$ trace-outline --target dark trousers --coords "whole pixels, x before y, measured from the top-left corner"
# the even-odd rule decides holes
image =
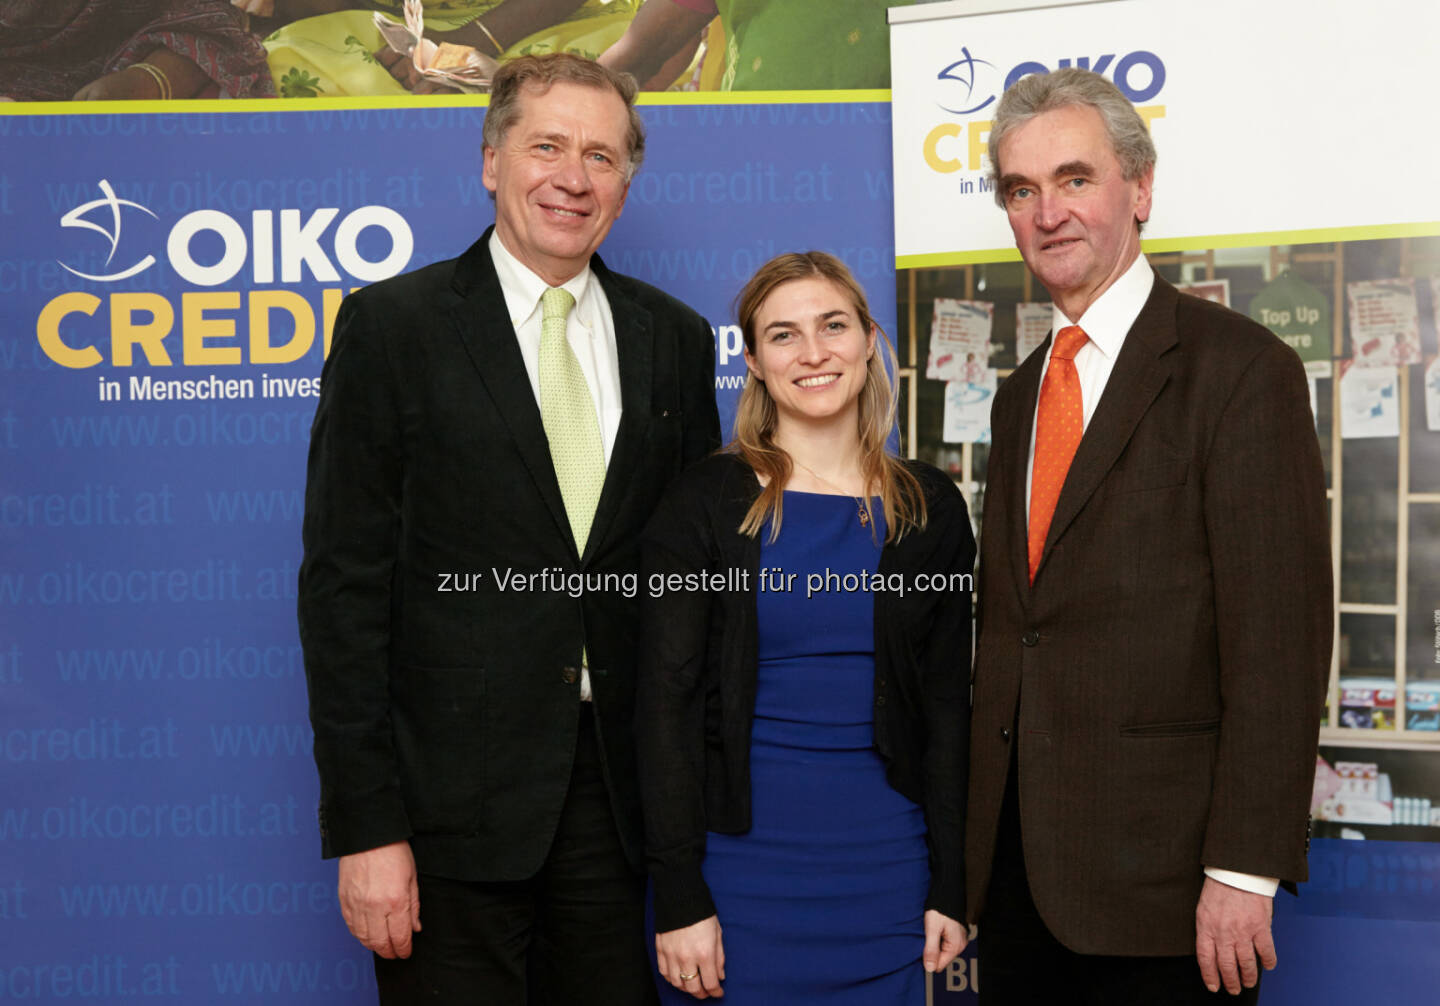
[[[374,959],[381,1006],[425,1003],[440,1006],[646,1006],[657,1002],[644,940],[644,879],[630,870],[623,854],[603,779],[591,706],[583,708],[572,778],[553,843],[542,869],[528,880],[502,883],[464,882],[422,873],[419,880],[422,931],[415,934],[413,956],[404,960]]]
[[[979,921],[979,993],[982,1006],[1051,1006],[1077,1004],[1141,1006],[1212,1006],[1221,1003],[1250,1006],[1258,1001],[1258,985],[1232,997],[1222,988],[1212,995],[1204,986],[1195,956],[1163,957],[1119,957],[1077,954],[1064,946],[1049,932],[1032,899],[1025,870],[1018,803],[1018,768],[1013,756],[998,829],[996,851],[983,913]]]

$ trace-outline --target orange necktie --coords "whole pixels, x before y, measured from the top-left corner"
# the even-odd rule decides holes
[[[1028,528],[1028,563],[1029,579],[1033,584],[1058,499],[1070,465],[1083,434],[1082,394],[1074,357],[1089,338],[1079,326],[1066,326],[1057,334],[1039,397],[1035,430],[1035,446]]]

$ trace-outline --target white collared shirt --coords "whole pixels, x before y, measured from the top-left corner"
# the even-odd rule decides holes
[[[613,450],[622,412],[618,355],[612,313],[603,289],[588,266],[561,286],[576,299],[567,321],[567,338],[576,356],[594,401],[601,431],[607,466]],[[489,246],[506,304],[537,404],[539,400],[538,362],[543,312],[541,298],[548,284],[511,254],[495,231],[491,236]]]
[[[1090,305],[1080,319],[1069,319],[1057,305],[1053,307],[1052,335],[1067,325],[1079,325],[1089,337],[1074,358],[1081,386],[1083,416],[1081,429],[1087,429],[1105,388],[1126,337],[1149,297],[1154,284],[1154,274],[1144,256],[1138,255],[1130,267]],[[1278,879],[1205,866],[1204,873],[1216,881],[1242,890],[1273,897],[1278,887]],[[1034,420],[1032,416],[1030,444],[1026,470],[1026,502],[1028,519],[1035,450]],[[1055,341],[1052,337],[1041,374],[1041,387]]]
[[[573,295],[575,303],[567,319],[566,337],[576,356],[594,402],[601,431],[607,468],[612,453],[622,413],[618,353],[612,313],[604,291],[588,266],[561,286]],[[501,240],[497,229],[490,237],[489,247],[537,406],[540,400],[538,364],[543,317],[542,296],[549,285],[510,253]],[[581,667],[580,700],[591,701],[592,694],[588,663]]]
[[[1154,278],[1152,270],[1143,255],[1138,255],[1130,267],[1096,299],[1078,320],[1069,320],[1057,305],[1052,308],[1052,335],[1067,325],[1079,325],[1089,338],[1073,359],[1080,379],[1082,401],[1082,430],[1087,429],[1127,335],[1151,293]],[[1035,452],[1034,420],[1032,415],[1030,444],[1026,467],[1026,504],[1028,517]],[[1053,337],[1046,353],[1041,375],[1041,387],[1049,367],[1054,341]]]

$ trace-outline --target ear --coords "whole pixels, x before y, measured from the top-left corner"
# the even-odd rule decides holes
[[[1136,197],[1134,213],[1135,219],[1141,223],[1148,221],[1151,211],[1154,167],[1152,164],[1136,181]]]
[[[763,383],[764,381],[764,375],[756,358],[747,347],[743,349],[743,357],[749,372],[755,379]]]
[[[498,155],[495,149],[487,145],[482,150],[482,183],[489,192],[493,194],[497,191],[498,179],[497,165]]]
[[[878,327],[872,323],[867,340],[867,346],[866,357],[867,361],[873,357],[876,349],[878,334]]]

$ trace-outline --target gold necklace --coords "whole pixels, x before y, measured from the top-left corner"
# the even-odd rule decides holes
[[[792,457],[792,461],[822,483],[842,495],[851,496],[855,501],[857,505],[859,523],[863,527],[869,527],[871,516],[866,499],[861,496],[854,496],[823,477],[803,463]]]

